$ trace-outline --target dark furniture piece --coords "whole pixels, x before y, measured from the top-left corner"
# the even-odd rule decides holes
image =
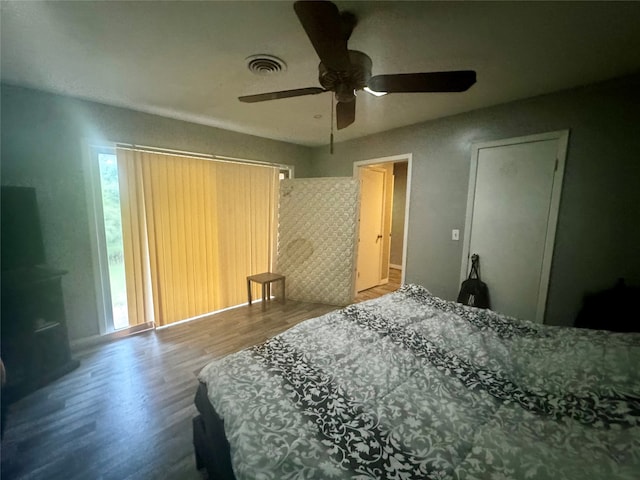
[[[61,284],[61,278],[66,272],[54,269],[34,267],[2,272],[2,293],[1,318],[2,324],[1,353],[6,372],[6,384],[3,390],[2,402],[12,402],[72,370],[80,364],[72,358],[69,345]]]
[[[224,422],[215,411],[208,398],[206,384],[200,383],[195,398],[195,405],[200,415],[193,418],[193,441],[197,469],[205,468],[210,479],[221,480],[235,480],[230,457],[230,447],[225,435]]]
[[[42,234],[40,226],[40,219],[36,191],[33,187],[3,185],[0,190],[0,254],[2,271],[11,271],[32,268],[36,266],[46,264],[46,258]]]
[[[614,287],[595,293],[584,295],[583,303],[574,323],[574,327],[621,332],[640,332],[640,323],[637,312],[637,303],[640,296],[640,287],[627,285],[624,279],[619,279]]]

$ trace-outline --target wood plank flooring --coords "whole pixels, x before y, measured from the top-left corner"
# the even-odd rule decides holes
[[[197,414],[193,401],[197,385],[196,373],[210,360],[258,343],[306,319],[321,315],[337,307],[288,301],[285,306],[273,301],[264,313],[260,303],[227,311],[205,318],[163,329],[146,332],[88,348],[73,355],[82,362],[79,368],[60,379],[11,405],[2,444],[1,479],[15,479],[118,479],[203,479],[202,474],[196,470],[193,454],[191,419]]]
[[[374,287],[370,289],[360,292],[356,295],[355,302],[359,302],[376,298],[387,293],[390,293],[400,288],[401,284],[402,271],[400,269],[390,268],[389,271],[389,282],[386,284]]]
[[[159,330],[146,332],[87,348],[73,354],[82,363],[78,369],[11,405],[2,444],[0,477],[4,480],[16,479],[83,480],[163,479],[202,480],[207,475],[196,470],[193,454],[191,419],[197,414],[193,401],[197,385],[197,373],[210,360],[261,342],[306,319],[321,315],[337,308],[333,306],[288,301],[285,306],[275,301],[263,312],[260,303],[241,307],[201,319]],[[374,298],[399,287],[399,272],[394,270],[389,284],[360,293],[356,302]]]

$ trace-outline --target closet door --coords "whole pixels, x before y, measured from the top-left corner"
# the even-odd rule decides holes
[[[547,134],[537,135],[475,145],[473,149],[461,278],[467,277],[471,254],[479,254],[482,280],[488,285],[492,310],[532,321],[543,323],[561,189],[568,132],[554,132]]]

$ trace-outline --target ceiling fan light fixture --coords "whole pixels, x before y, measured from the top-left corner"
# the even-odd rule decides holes
[[[256,54],[258,55],[253,55],[246,58],[248,68],[253,74],[264,76],[280,74],[287,70],[287,64],[281,59],[272,55],[262,54]]]
[[[388,94],[388,92],[381,92],[375,91],[371,89],[368,87],[364,87],[363,90],[370,94],[375,96],[378,97],[383,96]]]
[[[372,76],[372,60],[366,53],[349,49],[347,43],[357,22],[356,16],[348,12],[341,12],[332,1],[309,1],[299,0],[294,2],[294,10],[320,61],[318,68],[318,80],[321,87],[310,87],[277,91],[238,97],[240,102],[251,103],[332,92],[336,102],[336,125],[338,130],[344,129],[355,122],[356,108],[356,92],[363,89],[374,96],[382,96],[388,93],[418,93],[463,92],[469,89],[476,81],[476,71],[469,70],[388,74]]]

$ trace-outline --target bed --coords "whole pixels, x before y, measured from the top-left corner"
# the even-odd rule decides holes
[[[199,414],[193,421],[197,467],[206,467],[210,478],[217,479],[432,479],[640,479],[640,335],[539,325],[440,299],[419,285],[407,285],[383,297],[350,306],[301,323],[264,343],[209,363],[199,374],[200,386],[195,399]]]

